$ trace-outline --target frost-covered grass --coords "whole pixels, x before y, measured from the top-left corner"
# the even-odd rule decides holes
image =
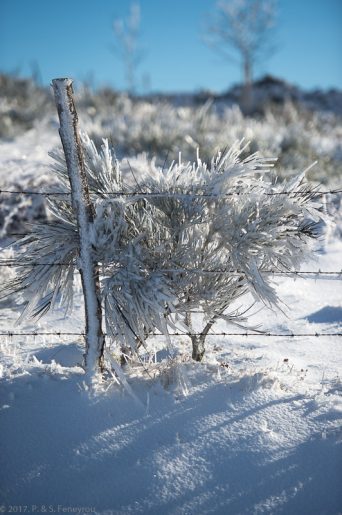
[[[49,95],[47,90],[37,86],[32,80],[21,79],[8,75],[0,74],[0,138],[14,138],[20,133],[24,132],[30,129],[34,126],[36,120],[42,118],[47,110],[51,110],[51,103],[49,100]]]
[[[341,173],[342,145],[341,118],[330,113],[311,112],[287,102],[281,107],[267,107],[264,113],[251,117],[245,117],[237,106],[224,106],[208,101],[200,107],[189,106],[175,107],[166,102],[135,101],[127,97],[119,97],[113,106],[105,107],[100,104],[92,108],[91,115],[85,111],[84,122],[87,131],[93,139],[100,141],[103,136],[108,137],[117,149],[120,156],[133,156],[140,152],[146,152],[157,157],[162,163],[166,159],[177,159],[180,150],[184,160],[192,160],[198,147],[203,160],[207,160],[218,151],[229,147],[242,138],[251,141],[251,151],[260,151],[265,155],[275,155],[279,157],[278,175],[285,177],[292,176],[294,172],[308,163],[319,160],[319,166],[311,172],[310,178],[329,183],[336,179]]]

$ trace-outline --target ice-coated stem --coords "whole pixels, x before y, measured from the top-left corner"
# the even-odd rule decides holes
[[[87,383],[91,383],[99,371],[103,371],[104,336],[102,329],[102,320],[101,297],[98,268],[93,258],[92,248],[91,229],[94,218],[94,208],[91,202],[85,168],[82,148],[78,128],[78,118],[73,97],[72,79],[66,78],[60,78],[52,81],[56,105],[60,123],[59,132],[63,147],[71,187],[73,208],[76,214],[79,236],[79,264],[85,305],[86,336],[85,367]]]

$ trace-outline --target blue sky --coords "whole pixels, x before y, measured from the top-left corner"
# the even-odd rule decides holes
[[[19,71],[21,75],[32,75],[32,67],[38,65],[43,83],[48,84],[54,77],[67,76],[80,80],[85,80],[92,76],[95,86],[109,85],[119,88],[125,87],[122,63],[113,54],[111,48],[114,38],[112,23],[115,17],[124,17],[129,13],[130,0],[0,0],[0,71]],[[153,91],[187,91],[202,89],[222,91],[241,79],[240,68],[236,64],[222,60],[203,43],[201,35],[209,15],[214,11],[216,0],[140,0],[142,43],[145,49],[145,56],[137,71],[137,77],[141,88],[149,83]],[[255,73],[257,77],[268,72],[308,89],[316,88],[342,87],[342,0],[279,0],[278,19],[276,38],[277,52],[269,59],[258,66]]]

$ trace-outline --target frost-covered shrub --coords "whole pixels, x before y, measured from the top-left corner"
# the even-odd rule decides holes
[[[35,85],[32,80],[25,79],[21,79],[7,75],[0,75],[0,138],[14,138],[19,134],[33,127],[34,123],[44,115],[51,100],[48,91]]]
[[[325,200],[326,209],[330,216],[330,223],[327,224],[326,231],[326,238],[328,241],[336,238],[342,238],[342,196],[341,191],[340,193],[327,196]]]
[[[14,267],[3,266],[0,265],[0,284],[4,284],[16,279],[16,275]],[[13,262],[16,258],[15,254],[14,249],[9,247],[5,247],[1,252],[1,263],[7,264]],[[0,308],[8,308],[12,306],[12,304],[16,304],[21,301],[17,296],[10,299],[10,303],[8,298],[3,298],[0,294]]]
[[[192,339],[194,360],[203,358],[205,336],[218,318],[237,323],[245,323],[244,313],[231,312],[230,308],[235,299],[249,292],[270,307],[278,304],[277,294],[270,282],[272,271],[289,271],[296,269],[311,251],[310,242],[316,238],[317,223],[322,216],[320,204],[315,201],[315,194],[302,174],[290,182],[275,185],[268,176],[272,161],[255,154],[242,158],[247,148],[236,145],[226,152],[217,154],[208,164],[199,158],[193,163],[180,161],[164,168],[146,158],[135,160],[123,172],[108,141],[104,141],[100,153],[88,136],[83,135],[82,140],[89,186],[95,209],[92,237],[93,256],[100,266],[101,284],[107,332],[114,344],[137,349],[156,329],[167,336],[169,328],[179,328]],[[33,228],[32,234],[17,243],[18,259],[31,266],[17,269],[16,280],[4,286],[5,296],[21,291],[27,300],[23,315],[40,316],[59,302],[70,308],[72,299],[72,282],[79,250],[78,233],[70,195],[50,198],[51,221]],[[62,191],[69,192],[69,183],[62,151],[52,152],[55,161],[54,170],[60,180]],[[194,331],[190,313],[193,309],[202,312],[205,324],[199,335]],[[52,266],[56,262],[64,266]]]
[[[317,159],[319,165],[310,171],[310,179],[328,184],[342,174],[342,164],[341,94],[337,92],[315,93],[304,93],[278,80],[266,78],[255,84],[255,93],[260,109],[251,116],[243,115],[236,102],[240,95],[234,88],[223,97],[204,94],[199,104],[199,96],[168,96],[134,97],[107,89],[91,92],[86,86],[80,87],[77,96],[80,114],[85,129],[100,149],[103,136],[108,138],[114,146],[119,157],[133,157],[146,151],[151,159],[155,155],[159,164],[177,159],[180,150],[183,160],[192,160],[198,147],[203,160],[208,161],[219,151],[232,146],[236,140],[243,138],[251,142],[250,151],[259,151],[266,155],[277,155],[279,160],[277,172],[280,177],[287,178]],[[35,121],[50,111],[51,99],[47,90],[37,87],[32,81],[0,75],[0,137],[14,137],[20,132],[33,127]],[[336,109],[323,110],[325,104],[333,105]]]
[[[0,203],[1,207],[0,214],[0,238],[18,234],[29,231],[29,225],[34,222],[46,220],[47,217],[45,200],[42,196],[33,194],[31,195],[21,195],[19,191],[27,190],[34,191],[34,187],[28,183],[26,185],[14,183],[10,186],[11,190],[18,191],[16,195],[4,193],[0,193]]]
[[[121,157],[127,156],[131,157],[141,152],[147,152],[150,157],[155,156],[159,163],[177,158],[180,150],[184,160],[191,160],[198,147],[203,160],[210,161],[212,155],[225,148],[229,148],[237,140],[245,138],[250,142],[250,150],[278,156],[279,160],[278,175],[285,178],[294,175],[298,169],[306,167],[308,162],[318,161],[320,166],[310,172],[310,178],[326,183],[339,176],[342,170],[342,137],[340,119],[332,114],[310,112],[287,101],[284,105],[266,107],[264,113],[250,117],[244,116],[238,106],[229,106],[220,101],[208,101],[201,106],[174,106],[170,103],[157,101],[137,100],[119,95],[113,105],[98,104],[90,116],[87,112],[82,117],[85,121],[85,128],[99,147],[102,136],[108,137]]]

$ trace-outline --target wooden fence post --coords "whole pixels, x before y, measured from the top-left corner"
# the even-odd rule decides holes
[[[60,124],[59,132],[64,151],[71,188],[72,196],[72,204],[77,220],[80,243],[80,270],[85,306],[86,338],[85,366],[87,382],[91,383],[96,374],[103,369],[104,335],[102,329],[102,320],[101,297],[98,268],[94,260],[92,251],[91,230],[95,212],[90,197],[84,162],[82,147],[78,130],[78,118],[73,97],[72,79],[67,78],[53,79],[52,83]]]

